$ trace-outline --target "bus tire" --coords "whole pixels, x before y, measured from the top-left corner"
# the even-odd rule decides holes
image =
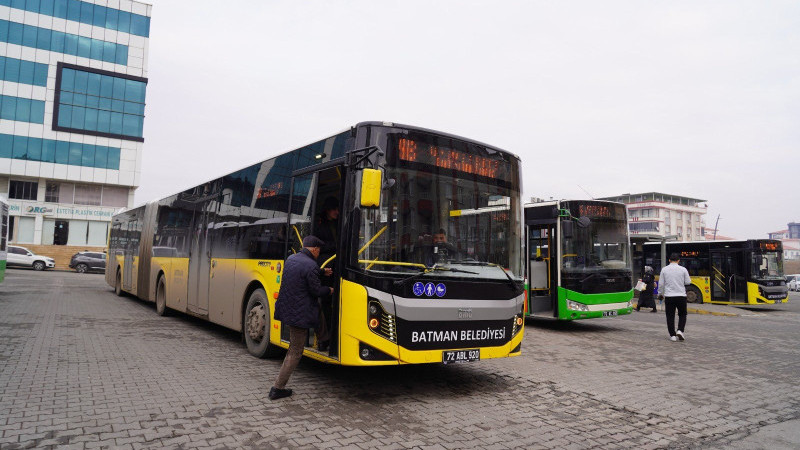
[[[686,288],[687,298],[687,303],[703,303],[703,299],[701,291],[697,287],[692,285]]]
[[[114,291],[116,295],[120,297],[124,295],[124,291],[122,290],[121,283],[121,271],[117,268],[115,279]]]
[[[165,279],[162,274],[158,279],[155,296],[156,313],[160,316],[169,316],[168,309],[166,306],[166,284]]]
[[[269,338],[269,332],[271,328],[270,317],[269,302],[266,293],[264,289],[259,288],[255,290],[250,294],[244,314],[243,321],[243,332],[246,345],[249,353],[259,358],[265,358],[274,356],[277,350],[276,346],[270,343]]]

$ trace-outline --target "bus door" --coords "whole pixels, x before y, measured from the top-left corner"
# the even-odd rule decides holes
[[[552,239],[554,235],[554,230],[552,226],[529,227],[529,265],[528,269],[529,291],[529,314],[541,316],[555,316],[555,303],[556,295],[553,282],[555,270],[552,264],[551,254],[553,247]]]
[[[302,248],[302,239],[312,234],[323,240],[327,244],[322,249],[317,263],[321,265],[327,261],[326,268],[332,268],[333,274],[329,277],[321,277],[321,284],[335,288],[333,296],[320,298],[320,305],[323,315],[320,320],[320,328],[309,330],[309,340],[306,346],[315,351],[333,356],[338,354],[339,291],[338,286],[341,243],[341,209],[342,188],[345,170],[343,165],[326,166],[314,171],[314,167],[298,171],[294,174],[290,207],[289,254]],[[288,340],[288,329],[281,329],[281,340]],[[334,203],[337,205],[335,213],[328,214]],[[337,258],[331,259],[335,254]]]
[[[712,278],[711,295],[712,301],[723,301],[740,302],[744,300],[746,294],[745,287],[744,278],[741,274],[741,254],[727,251],[715,251],[711,250],[712,274]]]
[[[136,233],[138,229],[138,219],[133,219],[127,223],[127,227],[126,236],[127,234],[126,245],[124,250],[123,271],[123,280],[122,287],[125,291],[132,292],[132,287],[134,284],[134,274],[138,274],[138,272],[134,266],[136,257],[138,257],[138,240],[136,237]]]
[[[195,211],[193,221],[188,273],[188,311],[204,315],[208,312],[210,278],[211,272],[211,228],[215,226],[218,204],[218,199],[214,198],[203,203],[201,208]]]

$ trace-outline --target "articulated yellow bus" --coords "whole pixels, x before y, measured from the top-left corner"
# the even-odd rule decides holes
[[[488,145],[426,129],[381,122],[365,122],[346,131],[143,206],[121,212],[113,217],[106,279],[118,295],[128,293],[153,302],[159,315],[173,309],[242,332],[250,354],[263,358],[288,345],[288,331],[272,314],[281,282],[284,258],[300,250],[302,238],[319,231],[323,205],[335,201],[341,211],[334,231],[336,252],[319,263],[334,270],[328,282],[335,288],[327,324],[331,340],[327,348],[316,345],[318,335],[313,329],[303,354],[320,361],[345,365],[379,365],[462,362],[519,355],[522,341],[524,296],[519,157]]]

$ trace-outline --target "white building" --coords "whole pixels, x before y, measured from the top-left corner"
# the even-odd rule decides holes
[[[629,230],[632,237],[638,234],[657,235],[663,236],[676,235],[679,241],[692,241],[705,240],[705,223],[704,219],[707,209],[706,200],[655,192],[635,194],[624,194],[617,196],[601,198],[598,200],[608,200],[623,203],[627,205],[629,220]]]
[[[134,192],[140,181],[151,5],[127,0],[50,0],[24,1],[0,0],[0,193],[9,197],[11,219],[8,239],[13,243],[55,246],[105,247],[109,220],[115,211],[132,205]]]

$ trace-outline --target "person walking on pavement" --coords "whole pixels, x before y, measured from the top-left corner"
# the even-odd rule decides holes
[[[638,311],[643,307],[648,308],[652,308],[652,312],[656,313],[657,309],[653,293],[654,289],[654,272],[652,266],[645,266],[645,272],[642,278],[642,281],[645,285],[645,289],[640,294],[636,309]]]
[[[691,285],[691,280],[688,271],[683,267],[679,265],[680,256],[676,253],[672,253],[669,258],[670,264],[661,270],[659,280],[659,298],[664,298],[668,331],[670,336],[670,341],[685,340],[685,330],[687,310],[686,286]],[[676,308],[677,309],[679,318],[677,332],[674,326]]]
[[[293,395],[292,390],[285,388],[291,375],[300,361],[307,338],[309,328],[317,328],[319,324],[319,314],[318,297],[332,294],[333,288],[320,285],[320,271],[317,262],[323,242],[315,236],[307,236],[303,241],[303,249],[298,253],[286,258],[282,281],[275,306],[274,319],[281,321],[283,326],[289,326],[289,347],[284,360],[274,384],[269,393],[269,400],[275,400]]]

